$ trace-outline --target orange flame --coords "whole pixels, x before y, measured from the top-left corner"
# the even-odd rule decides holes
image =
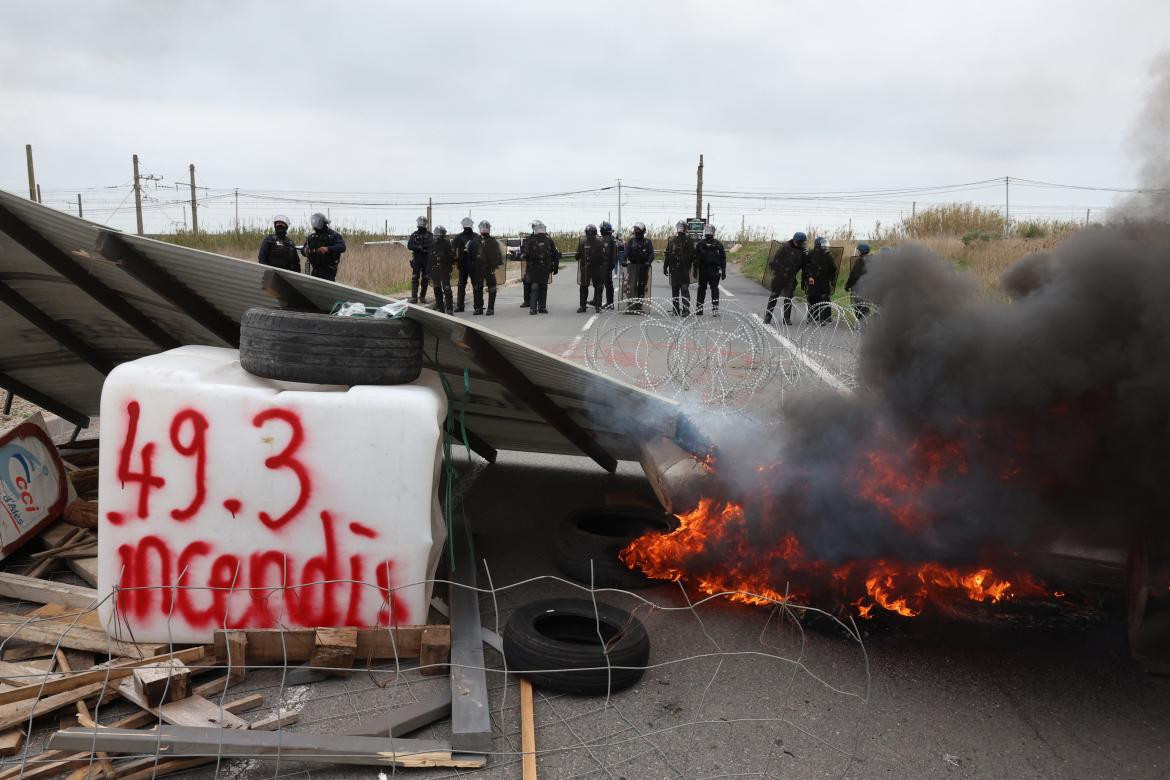
[[[1013,597],[1046,595],[1045,588],[1024,572],[1002,577],[987,566],[953,568],[934,562],[907,564],[885,560],[852,561],[831,570],[824,562],[807,559],[796,536],[786,532],[772,548],[763,549],[752,535],[741,504],[703,499],[693,511],[678,516],[679,527],[670,533],[649,533],[635,540],[620,553],[621,560],[631,568],[639,569],[651,578],[675,581],[689,581],[706,594],[733,592],[732,600],[763,606],[794,597],[803,598],[814,586],[836,588],[839,599],[855,607],[860,618],[871,618],[875,607],[907,617],[917,617],[931,599],[947,604],[959,600],[996,603]]]

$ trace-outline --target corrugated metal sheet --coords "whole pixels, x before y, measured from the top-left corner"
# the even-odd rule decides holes
[[[87,358],[65,348],[61,340],[34,325],[8,305],[0,304],[0,384],[11,390],[12,379],[54,402],[46,407],[62,416],[98,414],[103,372],[90,363],[113,365],[165,349],[111,310],[111,302],[82,287],[95,280],[159,327],[178,344],[225,345],[224,340],[194,319],[191,312],[141,283],[121,264],[97,251],[103,232],[112,233],[235,324],[249,307],[275,307],[277,301],[262,289],[266,266],[110,230],[0,191],[0,282],[93,350]],[[580,450],[492,371],[456,345],[464,329],[475,332],[616,459],[637,459],[640,439],[675,434],[678,408],[671,402],[485,328],[413,305],[406,315],[423,326],[425,363],[448,377],[455,405],[464,404],[467,427],[494,448],[581,455]],[[381,306],[390,298],[282,270],[278,274],[321,310],[343,300]],[[50,251],[24,245],[42,238],[85,273],[73,280],[54,269]],[[469,398],[464,399],[464,369],[470,372]]]

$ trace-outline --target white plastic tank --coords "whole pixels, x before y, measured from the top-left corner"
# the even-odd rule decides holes
[[[446,536],[437,493],[447,401],[436,373],[425,370],[415,383],[398,386],[327,386],[278,382],[251,376],[239,366],[237,350],[190,345],[120,365],[107,377],[102,394],[99,526],[99,614],[111,635],[143,642],[209,643],[216,629],[407,625],[426,623],[432,579]]]

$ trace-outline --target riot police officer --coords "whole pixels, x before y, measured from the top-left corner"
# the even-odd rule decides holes
[[[536,220],[533,224],[533,233],[524,244],[523,251],[527,275],[530,285],[530,315],[549,313],[546,307],[549,276],[559,273],[559,262],[561,255],[552,238],[548,235],[546,225]]]
[[[462,232],[454,238],[453,243],[455,258],[458,268],[458,288],[455,312],[459,313],[465,311],[465,301],[466,289],[473,273],[472,260],[476,238],[473,228],[473,222],[470,217],[466,217],[461,220]]]
[[[652,241],[646,236],[646,229],[644,223],[639,222],[634,225],[634,235],[626,245],[626,251],[623,263],[626,267],[629,275],[629,292],[631,297],[639,300],[634,306],[633,310],[641,311],[641,299],[646,296],[647,283],[654,256],[654,249]]]
[[[329,227],[330,220],[322,213],[313,213],[310,220],[312,230],[306,237],[302,252],[307,257],[310,275],[331,281],[335,281],[339,264],[340,255],[346,251],[346,246],[343,238],[340,234]]]
[[[442,226],[437,226],[432,240],[429,245],[427,264],[427,270],[434,288],[435,298],[434,310],[450,315],[454,314],[450,281],[454,258],[454,252],[451,242],[447,237],[447,229]]]
[[[274,232],[266,236],[262,241],[259,248],[258,259],[261,264],[292,271],[300,272],[300,261],[296,244],[287,236],[289,221],[287,216],[279,214],[273,217]]]
[[[602,246],[604,271],[603,280],[605,291],[605,305],[612,308],[614,296],[613,275],[617,272],[619,260],[617,242],[614,235],[613,226],[607,221],[601,221],[600,226],[600,241]]]
[[[609,276],[610,266],[606,266],[605,250],[595,225],[590,224],[585,227],[584,235],[577,245],[576,256],[578,263],[579,306],[577,313],[583,313],[587,311],[586,305],[589,287],[593,285],[594,293],[591,304],[596,312],[600,312],[602,291],[605,277]]]
[[[778,299],[783,298],[782,311],[784,325],[791,325],[792,297],[795,291],[798,273],[803,269],[807,259],[807,237],[805,233],[797,231],[789,241],[784,242],[770,262],[770,266],[773,272],[770,295],[764,321],[766,325],[773,320],[775,305]]]
[[[691,305],[689,285],[693,274],[697,269],[695,262],[695,246],[687,231],[687,221],[681,220],[676,223],[677,234],[668,242],[664,257],[664,273],[670,280],[674,316],[689,316]]]
[[[707,223],[703,228],[704,237],[695,245],[695,260],[698,270],[698,288],[696,296],[696,316],[702,316],[707,287],[710,286],[713,316],[718,316],[719,304],[719,281],[726,278],[726,253],[723,244],[715,238],[715,226]]]
[[[416,221],[417,228],[408,239],[407,248],[412,253],[411,264],[411,292],[410,303],[425,303],[429,274],[428,267],[431,245],[434,239],[428,228],[426,216],[419,216]],[[443,301],[439,301],[441,311]],[[421,284],[421,297],[418,295]],[[436,286],[436,297],[439,290]]]
[[[494,305],[497,293],[496,270],[503,265],[503,258],[498,240],[490,234],[491,224],[485,220],[478,224],[479,234],[474,243],[472,260],[473,268],[473,276],[472,280],[474,309],[473,314],[485,314],[484,307],[483,289],[486,281],[488,293],[486,316],[494,315]]]
[[[831,251],[829,239],[822,236],[815,239],[814,247],[802,271],[801,287],[806,292],[810,315],[817,322],[822,325],[832,321],[831,297],[836,285],[838,270]]]
[[[849,292],[854,310],[859,319],[863,319],[869,315],[871,311],[869,304],[855,293],[856,286],[867,270],[867,263],[871,250],[869,245],[861,242],[857,247],[857,256],[844,286],[845,290]]]

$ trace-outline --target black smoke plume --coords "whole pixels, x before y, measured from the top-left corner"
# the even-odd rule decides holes
[[[741,435],[719,435],[719,475],[728,485],[728,498],[745,503],[752,522],[749,544],[722,551],[733,557],[774,546],[788,531],[797,535],[808,557],[834,562],[885,557],[957,564],[1041,549],[1056,538],[1128,544],[1135,534],[1165,534],[1170,516],[1170,227],[1145,225],[1121,231],[1098,229],[1080,232],[1053,252],[1026,257],[1003,276],[1011,302],[988,301],[962,271],[922,247],[911,245],[875,256],[859,292],[881,308],[864,333],[859,359],[864,386],[851,394],[813,392],[794,401],[770,446]]]

